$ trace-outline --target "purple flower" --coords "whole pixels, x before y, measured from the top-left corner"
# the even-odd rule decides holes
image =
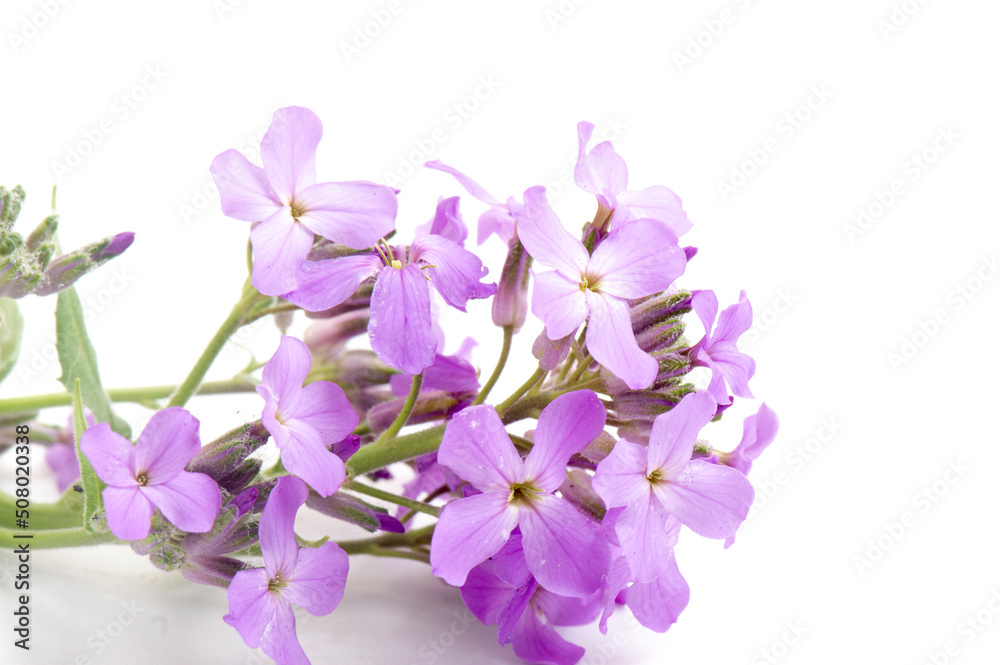
[[[749,474],[752,464],[773,441],[777,433],[779,424],[777,415],[767,404],[762,404],[757,413],[744,419],[743,437],[737,446],[731,453],[720,453],[720,457],[723,463],[738,470],[745,475]]]
[[[64,492],[81,478],[79,463],[73,445],[56,441],[46,452],[45,461],[56,474],[57,486],[60,493]]]
[[[157,508],[168,521],[183,531],[201,533],[211,529],[221,506],[221,494],[217,485],[205,474],[188,472],[183,469],[198,452],[201,446],[198,434],[199,421],[187,411],[179,407],[170,407],[155,413],[139,436],[135,445],[111,430],[106,422],[86,429],[81,439],[80,448],[90,461],[98,477],[108,485],[102,492],[109,529],[120,540],[136,540],[145,538],[149,532],[152,515]]]
[[[482,214],[478,221],[478,233],[477,240],[478,244],[484,243],[487,238],[494,233],[505,242],[509,243],[516,236],[516,227],[515,216],[519,214],[523,206],[512,197],[508,198],[506,203],[502,202],[487,191],[480,185],[461,172],[439,161],[435,160],[424,163],[425,167],[451,174],[474,198],[490,205],[489,209]]]
[[[716,402],[706,390],[688,394],[675,408],[655,418],[648,448],[623,440],[618,442],[609,456],[597,466],[593,487],[609,508],[624,507],[616,522],[615,529],[635,580],[641,582],[652,581],[666,573],[673,544],[666,534],[670,518],[675,518],[703,537],[724,539],[734,534],[746,516],[754,496],[753,488],[745,476],[734,469],[691,458],[698,432],[716,415]]]
[[[459,211],[459,196],[447,198],[439,198],[434,217],[427,223],[418,227],[416,231],[416,236],[432,234],[439,235],[463,247],[468,234],[468,230]]]
[[[437,353],[434,361],[425,371],[420,392],[441,391],[458,395],[476,394],[479,390],[480,386],[476,370],[470,361],[472,349],[478,344],[473,338],[466,338],[457,353],[447,356]],[[401,373],[390,377],[390,386],[396,397],[404,397],[408,395],[413,377],[412,374]]]
[[[612,231],[631,221],[639,219],[654,219],[667,225],[678,238],[692,227],[682,207],[679,197],[667,187],[653,186],[637,191],[627,189],[628,173],[624,160],[615,152],[610,141],[601,142],[588,153],[587,146],[595,126],[588,122],[579,122],[578,127],[578,140],[579,152],[575,170],[575,182],[581,188],[597,197],[599,210],[596,220],[597,226]]]
[[[549,340],[563,339],[587,321],[587,346],[594,359],[634,389],[647,388],[657,376],[658,362],[639,348],[634,335],[627,301],[665,290],[685,269],[685,259],[670,228],[651,220],[638,220],[625,225],[608,237],[589,255],[583,244],[566,231],[548,203],[544,187],[532,187],[525,192],[525,210],[518,227],[518,235],[524,246],[536,260],[556,269],[536,275],[531,309],[544,323]]]
[[[293,337],[282,336],[278,349],[263,369],[262,382],[256,389],[265,402],[261,418],[262,422],[275,441],[286,469],[304,480],[322,496],[329,496],[339,489],[346,476],[344,461],[330,450],[330,446],[343,440],[357,426],[358,418],[342,389],[330,381],[317,381],[303,386],[312,364],[310,352],[303,342]]]
[[[264,295],[280,295],[295,288],[296,270],[309,254],[316,233],[336,242],[355,249],[368,248],[393,229],[398,204],[393,190],[375,183],[358,181],[316,183],[315,153],[322,134],[322,124],[313,111],[300,107],[286,107],[275,112],[272,122],[261,143],[262,168],[251,164],[239,150],[231,149],[217,155],[210,168],[219,191],[224,214],[239,220],[261,223],[254,227],[250,235],[254,251],[254,266],[251,282]]]
[[[718,309],[718,302],[713,290],[695,291],[692,297],[692,305],[705,329],[705,336],[690,350],[697,366],[709,367],[713,372],[708,390],[721,406],[733,403],[726,391],[726,383],[737,397],[753,398],[748,382],[755,372],[755,360],[737,349],[736,339],[752,325],[752,309],[745,292],[741,290],[739,302],[726,308],[719,316],[717,325],[713,329]]]
[[[581,597],[596,591],[608,566],[608,548],[599,535],[596,524],[554,493],[566,478],[566,465],[572,455],[581,451],[602,432],[607,415],[604,406],[592,391],[582,390],[558,397],[541,412],[535,432],[535,444],[525,460],[521,459],[493,406],[473,406],[462,411],[448,424],[438,454],[438,462],[451,469],[481,493],[453,501],[443,509],[432,540],[431,555],[432,572],[454,586],[461,586],[472,568],[499,551],[518,524],[521,529],[528,568],[544,587],[561,595]]]
[[[434,234],[418,236],[409,247],[393,247],[390,254],[364,254],[304,263],[299,269],[298,288],[282,297],[309,311],[322,311],[341,303],[353,294],[360,284],[375,275],[376,279],[371,301],[371,316],[368,329],[372,348],[382,361],[406,373],[418,374],[435,362],[438,343],[434,335],[431,311],[430,286],[434,287],[449,305],[464,312],[468,300],[490,297],[496,292],[496,285],[479,282],[488,272],[478,257],[447,238]]]
[[[227,591],[230,612],[223,619],[238,630],[245,643],[252,648],[260,647],[280,665],[301,665],[310,663],[296,637],[293,603],[316,616],[324,616],[334,611],[343,597],[349,565],[347,554],[334,543],[328,542],[318,548],[298,547],[293,529],[295,514],[308,497],[308,489],[302,481],[292,476],[281,477],[270,494],[260,519],[259,532],[264,567],[237,572]]]

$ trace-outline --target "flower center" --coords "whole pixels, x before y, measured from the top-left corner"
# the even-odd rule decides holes
[[[511,486],[511,493],[508,502],[515,504],[528,504],[544,491],[526,484],[515,484]]]
[[[145,486],[148,482],[148,478],[146,473],[141,473],[136,477],[136,481],[139,486]]]
[[[392,259],[391,263],[390,264],[392,268],[397,269],[401,269],[402,267],[402,263],[400,260],[396,259]]]
[[[662,476],[659,469],[655,470],[647,476],[647,480],[652,484],[656,484],[660,483],[662,479]]]
[[[601,287],[601,283],[595,279],[593,285],[591,282],[592,277],[585,275],[583,275],[579,284],[580,291],[587,291],[588,289],[595,292]]]
[[[288,583],[282,580],[280,572],[275,575],[274,579],[270,580],[268,584],[268,591],[280,591],[280,589],[287,587]]]

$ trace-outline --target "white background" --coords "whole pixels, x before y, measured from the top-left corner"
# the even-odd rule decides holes
[[[316,110],[326,126],[317,161],[321,180],[383,180],[441,127],[447,140],[431,144],[433,155],[469,173],[501,199],[535,184],[549,185],[556,209],[573,229],[593,211],[593,201],[570,185],[578,120],[591,119],[627,160],[633,188],[663,183],[679,193],[695,226],[685,241],[701,248],[682,285],[715,289],[724,307],[747,289],[758,323],[743,345],[758,360],[751,386],[781,417],[780,436],[752,471],[759,503],[730,551],[685,532],[677,557],[693,591],[690,606],[666,636],[632,630],[621,611],[605,638],[593,626],[564,633],[589,649],[582,663],[765,663],[810,664],[854,662],[929,663],[994,663],[1000,648],[998,546],[996,397],[997,249],[998,4],[984,1],[706,2],[510,2],[402,1],[384,28],[370,23],[389,0],[347,3],[202,0],[154,4],[107,0],[60,3],[7,0],[0,15],[2,78],[0,109],[0,184],[23,184],[29,194],[21,229],[47,215],[50,187],[57,183],[61,243],[67,249],[125,229],[137,232],[128,254],[77,284],[82,298],[93,300],[90,328],[106,387],[178,383],[235,301],[244,277],[245,224],[222,217],[207,169],[214,155],[233,146],[252,153],[275,108],[296,103]],[[225,623],[225,594],[157,571],[125,548],[107,546],[86,551],[38,552],[33,559],[33,648],[29,655],[14,649],[4,609],[2,661],[21,663],[259,663]],[[300,617],[300,639],[315,663],[514,663],[512,651],[496,645],[493,627],[447,636],[462,601],[418,563],[355,559],[342,607],[327,618]],[[0,398],[59,391],[57,363],[46,360],[55,298],[21,300],[28,325],[21,366],[0,387]],[[401,239],[431,216],[437,196],[465,193],[445,174],[422,170],[399,183]],[[256,395],[192,401],[205,440],[260,414]],[[481,303],[466,316],[448,314],[448,327],[480,337],[476,363],[490,372],[501,336]],[[705,433],[721,450],[736,445],[743,418],[758,407],[746,399]],[[515,359],[495,394],[502,397],[529,373],[534,323],[516,340]],[[277,331],[266,323],[250,330],[241,342],[265,359],[277,345]],[[232,345],[209,376],[224,379],[248,362],[248,352]],[[501,254],[494,239],[485,254],[493,276],[499,273]],[[464,196],[462,210],[471,225],[484,207]],[[365,27],[377,34],[351,54],[344,51]],[[122,602],[134,603],[139,617],[121,629]],[[67,173],[59,167],[75,149],[89,153]],[[121,409],[139,427],[150,413],[135,406]],[[329,521],[302,520],[306,533],[324,533]],[[857,225],[859,206],[877,213],[865,229]],[[13,604],[10,578],[2,572],[4,608]],[[44,497],[50,476],[34,476],[36,498]],[[944,321],[928,334],[920,326],[937,315]],[[100,633],[118,637],[98,650]],[[454,645],[435,652],[431,639]]]

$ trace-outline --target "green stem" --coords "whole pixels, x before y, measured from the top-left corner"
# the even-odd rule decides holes
[[[570,378],[565,383],[569,385],[572,385],[578,381],[589,368],[593,361],[592,356],[588,354],[586,357],[581,360],[578,368]]]
[[[83,510],[82,494],[69,490],[57,503],[31,503],[27,509],[29,513],[28,521],[33,530],[39,531],[44,530],[73,528],[81,526],[81,517]],[[13,527],[15,511],[21,510],[16,507],[16,498],[0,491],[0,524]]]
[[[343,489],[350,490],[413,510],[437,517],[439,513],[438,508],[419,501],[412,500],[353,480],[349,480],[342,484]]]
[[[497,411],[502,414],[535,385],[547,375],[546,371],[539,367],[531,377],[519,388],[513,393],[502,403],[497,407]]]
[[[347,464],[348,470],[348,477],[352,478],[389,465],[393,463],[410,459],[436,450],[440,444],[445,429],[445,425],[438,425],[390,440],[380,441],[363,447],[350,458]]]
[[[434,525],[425,527],[400,534],[388,533],[369,538],[354,540],[340,541],[336,543],[348,554],[355,554],[368,553],[373,549],[399,547],[409,547],[429,543],[434,530]]]
[[[187,377],[174,394],[168,403],[168,407],[183,406],[197,390],[209,368],[227,341],[245,322],[247,317],[255,307],[271,299],[260,294],[250,286],[239,302],[234,306],[229,315],[212,338]]]
[[[472,404],[477,405],[484,403],[486,399],[498,380],[504,369],[508,359],[511,348],[513,335],[513,326],[505,326],[503,329],[503,343],[499,359],[495,368],[489,379],[475,399]]]
[[[25,530],[14,531],[9,529],[0,528],[0,548],[7,550],[16,548],[20,545],[27,544],[31,550],[85,546],[120,542],[111,532],[90,532],[81,526],[76,528],[43,531]]]
[[[72,395],[64,392],[0,400],[0,414],[33,411],[51,407],[68,406],[72,404]],[[170,397],[177,389],[176,385],[161,385],[129,388],[111,389],[107,391],[112,402],[124,402],[145,403],[158,399]],[[245,379],[232,379],[224,381],[204,382],[195,393],[199,395],[221,394],[241,392],[254,392],[256,383]]]
[[[395,437],[406,423],[416,404],[423,381],[424,376],[422,372],[421,374],[415,375],[412,381],[409,394],[405,402],[401,412],[387,430],[384,431],[373,445],[381,444]]]

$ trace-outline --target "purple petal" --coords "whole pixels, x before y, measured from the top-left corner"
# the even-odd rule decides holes
[[[587,348],[598,362],[634,390],[649,387],[655,379],[659,368],[657,361],[638,346],[632,328],[628,304],[624,300],[587,290],[586,300],[590,313],[587,335]]]
[[[413,264],[399,269],[385,266],[379,274],[372,294],[371,319],[369,325],[369,335],[372,348],[382,361],[395,368],[411,374],[418,374],[433,363],[437,347],[432,328],[429,285],[423,273]]]
[[[376,254],[364,254],[317,261],[305,261],[300,265],[296,274],[296,286],[294,290],[284,294],[283,298],[308,311],[315,312],[326,310],[340,304],[352,296],[360,285],[379,272],[384,265]]]
[[[534,436],[535,444],[524,461],[525,477],[531,480],[532,485],[550,492],[557,490],[566,478],[566,466],[571,456],[583,450],[604,430],[607,414],[605,406],[592,390],[578,390],[558,397],[541,411]]]
[[[632,506],[647,502],[651,499],[651,490],[647,475],[648,450],[643,447],[623,439],[617,442],[609,455],[598,464],[593,480],[593,488],[609,507]]]
[[[574,279],[583,274],[586,269],[589,259],[587,251],[579,240],[568,233],[548,203],[544,187],[536,186],[526,190],[524,211],[518,222],[517,233],[520,241],[534,259],[563,273],[566,277]]]
[[[539,589],[532,601],[535,607],[543,613],[550,624],[561,626],[577,626],[589,624],[600,614],[602,606],[600,593],[583,598],[565,597],[553,593],[545,589]]]
[[[296,286],[296,272],[310,252],[313,242],[313,232],[290,216],[288,209],[284,208],[256,226],[251,232],[250,237],[253,248],[254,263],[251,278],[252,285],[262,294],[273,296],[291,292]]]
[[[650,218],[666,224],[678,238],[691,229],[692,225],[682,207],[681,200],[673,191],[663,186],[652,186],[638,191],[624,191],[618,194],[618,204],[628,208],[630,219]]]
[[[499,613],[503,610],[513,590],[511,586],[500,579],[493,571],[493,566],[488,560],[475,567],[469,572],[465,583],[461,589],[461,596],[469,610],[485,625],[497,623]]]
[[[294,612],[288,603],[280,603],[276,609],[275,615],[261,639],[261,646],[265,653],[273,659],[277,665],[311,665],[298,640],[296,633]]]
[[[539,587],[537,580],[530,577],[525,583],[512,591],[506,604],[497,616],[498,632],[497,638],[500,645],[509,644],[513,639],[519,620],[528,608],[536,591]]]
[[[155,507],[139,490],[138,486],[128,487],[117,487],[108,485],[102,492],[102,496],[109,530],[119,539],[127,541],[143,539],[148,535],[152,516],[155,511]]]
[[[45,456],[45,461],[56,474],[58,491],[62,493],[77,481],[81,476],[79,463],[73,446],[65,443],[56,443],[49,448]]]
[[[494,407],[490,405],[477,405],[462,410],[447,424],[438,453],[438,461],[482,491],[508,490],[515,484],[525,482],[524,464],[509,437]]]
[[[180,407],[169,407],[154,413],[136,441],[135,466],[137,472],[147,474],[149,486],[168,482],[180,472],[201,449],[199,434],[199,421],[188,411]]]
[[[271,123],[261,142],[260,150],[264,167],[275,190],[283,203],[288,204],[300,192],[316,182],[315,154],[323,132],[322,124],[317,115],[307,108],[291,106],[279,109],[274,114]]]
[[[549,625],[543,623],[535,612],[527,611],[522,614],[515,628],[513,635],[513,646],[515,654],[527,662],[548,665],[573,665],[581,659],[586,651],[582,648],[566,641]]]
[[[288,586],[281,590],[282,597],[316,616],[324,616],[334,611],[343,597],[349,566],[348,556],[336,543],[328,542],[317,548],[304,547],[299,550],[296,566],[287,579]]]
[[[587,147],[594,129],[593,123],[582,121],[577,124],[578,136],[578,155],[574,172],[575,183],[583,190],[595,195],[602,194],[602,187],[597,183],[588,158]]]
[[[755,362],[752,357],[739,351],[736,347],[735,343],[726,341],[718,342],[713,342],[707,351],[710,357],[713,374],[721,373],[735,396],[747,398],[753,397],[747,381],[752,377],[755,371]]]
[[[213,160],[210,170],[219,191],[222,210],[226,216],[244,221],[253,222],[265,220],[281,209],[282,205],[272,187],[265,171],[261,168],[250,163],[244,155],[234,148],[220,154]]]
[[[510,537],[500,550],[492,556],[493,570],[500,579],[516,588],[524,586],[532,576],[524,555],[522,540],[522,535],[518,527],[512,532]]]
[[[508,502],[509,491],[499,490],[452,501],[444,507],[434,531],[431,546],[432,573],[454,586],[460,586],[465,583],[468,573],[477,565],[496,553],[508,539],[518,520],[518,509]]]
[[[617,556],[612,562],[609,572],[606,578],[603,600],[603,609],[599,625],[599,629],[603,635],[607,635],[607,623],[614,611],[619,593],[626,588],[631,579],[631,573],[625,556]]]
[[[716,401],[708,391],[698,391],[684,396],[680,403],[671,410],[656,417],[653,423],[650,437],[648,465],[646,471],[648,476],[657,470],[664,479],[673,480],[680,476],[691,459],[694,445],[700,430],[714,418],[716,411]]]
[[[671,557],[666,572],[651,582],[633,584],[626,592],[625,597],[626,603],[639,623],[645,627],[657,632],[666,632],[677,620],[689,602],[690,594],[689,586],[679,570],[675,558]]]
[[[532,573],[546,589],[564,596],[580,597],[592,593],[598,589],[610,563],[608,546],[599,536],[597,525],[585,517],[569,504],[553,495],[541,495],[533,499],[521,512],[520,523],[525,556]]]
[[[729,457],[728,465],[747,475],[751,468],[752,464],[775,438],[779,424],[776,412],[763,403],[756,414],[745,419],[742,439]]]
[[[532,312],[544,322],[546,335],[552,340],[559,340],[572,334],[586,321],[588,314],[587,299],[578,282],[572,281],[556,270],[536,274],[531,304]]]
[[[733,535],[746,517],[754,497],[753,487],[743,474],[732,468],[713,464],[700,460],[692,460],[678,480],[654,484],[654,493],[666,510],[696,533],[707,538],[723,539]]]
[[[720,315],[712,338],[714,342],[727,341],[736,342],[739,336],[751,327],[753,320],[752,308],[745,291],[741,291],[739,301],[735,304],[724,309]]]
[[[710,290],[699,290],[692,293],[692,306],[704,327],[706,340],[710,338],[718,309],[718,301],[714,292]]]
[[[311,230],[335,242],[354,249],[369,248],[394,229],[398,203],[394,191],[385,186],[369,182],[355,181],[349,182],[315,184],[296,194],[296,202],[304,212],[300,219]]]
[[[282,463],[288,471],[302,479],[321,496],[326,497],[339,490],[346,477],[344,461],[326,446],[335,442],[336,436],[327,441],[313,425],[305,421],[287,420],[288,442],[284,445],[279,447]]]
[[[298,338],[282,335],[280,339],[278,348],[265,365],[262,372],[262,385],[275,397],[282,406],[292,403],[297,397],[312,366],[312,358],[308,347]]]
[[[423,271],[448,304],[464,312],[468,300],[488,297],[496,292],[496,285],[484,285],[479,282],[489,273],[478,257],[450,240],[438,235],[425,235],[417,238],[410,246],[410,261],[416,264],[422,264]]]
[[[260,645],[260,639],[276,613],[279,603],[268,589],[269,579],[265,569],[257,568],[237,572],[227,590],[229,612],[222,620],[235,628],[249,647],[256,648]]]
[[[286,408],[282,404],[282,414],[288,418],[307,423],[315,428],[325,445],[331,445],[340,441],[354,430],[359,420],[342,388],[336,384],[326,381],[318,381],[305,385]]]
[[[302,481],[292,476],[284,476],[279,479],[269,495],[261,516],[259,526],[259,538],[266,571],[269,579],[274,579],[279,573],[285,578],[295,569],[299,548],[295,538],[294,527],[295,515],[308,496],[308,489]]]
[[[462,247],[469,233],[459,211],[459,196],[447,198],[439,198],[434,217],[427,223],[418,227],[416,231],[417,236],[432,234],[441,236]]]
[[[638,582],[648,582],[665,573],[676,541],[668,537],[667,530],[669,517],[657,501],[647,499],[626,507],[618,517],[615,526],[615,531],[626,556],[634,580]]]
[[[192,533],[203,533],[212,529],[222,503],[221,493],[217,484],[206,474],[183,471],[164,484],[148,485],[139,489],[163,514],[165,518],[181,530]]]
[[[559,339],[553,340],[549,339],[547,328],[543,330],[533,343],[532,350],[533,356],[539,360],[539,366],[546,371],[550,371],[554,369],[564,360],[568,357],[574,340],[571,334]]]
[[[635,299],[665,290],[683,273],[686,266],[684,254],[677,244],[676,238],[670,229],[653,220],[643,219],[629,223],[603,240],[595,250],[587,269],[589,275],[599,282],[601,292],[622,298]]]
[[[451,174],[459,183],[463,187],[475,198],[491,205],[503,205],[500,201],[490,194],[477,183],[460,171],[437,160],[425,162],[425,167]]]
[[[108,423],[100,423],[88,428],[81,437],[80,450],[90,461],[98,477],[109,485],[119,487],[136,487],[136,448],[124,437],[112,431]]]
[[[614,149],[610,141],[605,141],[600,143],[592,149],[588,157],[588,161],[593,178],[594,185],[599,189],[598,194],[609,194],[616,196],[627,188],[628,176],[627,168],[623,159]]]

